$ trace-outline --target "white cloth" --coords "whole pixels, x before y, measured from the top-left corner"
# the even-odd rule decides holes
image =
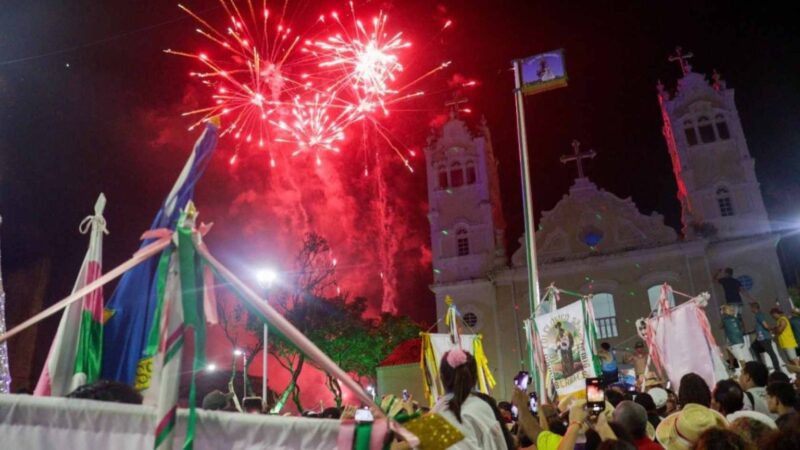
[[[778,417],[777,414],[770,413],[767,404],[767,398],[766,387],[752,387],[746,391],[752,395],[754,403],[751,402],[749,396],[745,393],[744,400],[744,406],[745,410],[751,410],[759,412],[768,416],[774,420]]]
[[[453,395],[447,394],[434,406],[433,411],[439,414],[464,434],[465,438],[448,449],[453,450],[506,450],[506,443],[500,425],[488,403],[480,398],[473,395],[469,396],[461,406],[461,423],[448,408],[449,401]]]
[[[2,448],[17,449],[44,449],[49,448],[135,450],[154,448],[156,413],[154,407],[75,399],[0,394],[0,429],[2,433]],[[280,450],[301,449],[336,449],[340,424],[338,420],[312,419],[198,410],[194,448],[203,449],[261,450],[266,448]],[[173,444],[179,448],[185,436],[188,411],[179,408]]]
[[[654,344],[658,349],[667,375],[674,389],[678,391],[681,377],[686,374],[692,372],[701,376],[709,386],[714,386],[717,381],[728,378],[728,374],[718,350],[714,344],[708,340],[703,327],[708,325],[704,310],[694,301],[690,301],[671,309],[669,316],[663,314],[659,316],[648,320],[648,326],[655,330]]]

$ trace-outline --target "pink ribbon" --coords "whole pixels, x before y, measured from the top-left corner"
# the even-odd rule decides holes
[[[388,422],[385,418],[380,418],[373,421],[370,437],[370,450],[382,450],[388,430]]]
[[[338,450],[352,450],[355,430],[355,421],[352,419],[345,419],[341,421],[337,441],[337,446]]]

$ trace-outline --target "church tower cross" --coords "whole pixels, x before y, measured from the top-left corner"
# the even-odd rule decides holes
[[[687,59],[693,58],[693,53],[689,52],[684,54],[681,46],[677,46],[675,50],[675,55],[668,58],[668,62],[678,62],[684,76],[688,75],[692,68]]]
[[[578,171],[578,178],[584,178],[584,174],[583,170],[582,161],[584,159],[592,159],[596,156],[596,152],[594,150],[590,150],[582,153],[580,150],[580,142],[574,139],[571,144],[573,151],[573,155],[565,155],[561,156],[560,161],[561,163],[565,164],[569,162],[575,161]]]
[[[454,95],[453,99],[445,103],[445,106],[450,108],[450,118],[455,119],[457,115],[459,109],[459,105],[467,103],[468,99],[464,98],[460,98],[456,95]]]

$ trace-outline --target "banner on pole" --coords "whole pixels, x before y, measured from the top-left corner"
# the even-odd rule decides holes
[[[572,394],[585,388],[585,378],[596,377],[597,373],[593,359],[592,337],[588,336],[592,329],[592,324],[586,323],[587,319],[591,320],[584,310],[584,299],[546,314],[538,316],[535,320],[539,338],[547,365],[549,377],[555,385],[557,393],[561,396]]]
[[[547,91],[567,86],[568,79],[566,69],[563,49],[559,49],[526,58],[521,61],[522,92],[526,95],[530,95]]]

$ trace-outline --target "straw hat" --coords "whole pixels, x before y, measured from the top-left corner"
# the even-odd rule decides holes
[[[656,437],[666,450],[689,450],[693,445],[706,430],[714,428],[726,428],[728,423],[724,416],[714,410],[698,404],[688,404],[682,410],[670,415],[659,424],[656,430]]]

